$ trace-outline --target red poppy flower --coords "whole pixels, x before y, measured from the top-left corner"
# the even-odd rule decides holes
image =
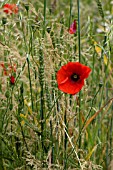
[[[75,34],[77,29],[77,24],[75,19],[74,22],[73,22],[68,30],[69,33],[71,34]]]
[[[18,8],[16,4],[5,4],[3,7],[5,13],[8,14],[13,14],[11,13],[17,14],[18,12]]]
[[[15,72],[16,72],[16,64],[11,64],[13,65],[9,64],[0,63],[0,65],[3,69],[3,71],[4,75],[8,76],[9,75]],[[7,66],[7,67],[6,68],[6,66]]]
[[[0,63],[0,65],[4,68],[5,68],[4,63]]]
[[[15,83],[15,77],[14,76],[10,76],[10,82],[13,86]]]
[[[91,71],[92,70],[88,67],[78,62],[69,62],[69,63],[61,67],[61,68],[57,73],[57,78],[58,88],[62,91],[66,93],[71,94],[73,95],[77,93],[81,90],[84,85],[84,79],[88,78],[89,74]]]
[[[6,75],[7,77],[7,74],[8,76],[7,71],[5,67],[4,63],[0,63],[0,65],[3,69],[4,75]]]

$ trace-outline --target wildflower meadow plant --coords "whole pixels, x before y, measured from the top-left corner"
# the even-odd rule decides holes
[[[10,14],[11,16],[12,13],[17,14],[19,10],[16,4],[6,4],[3,6],[3,10],[6,14]]]
[[[71,34],[75,34],[77,31],[77,24],[75,19],[72,24],[71,24],[69,29],[68,30],[69,33]]]
[[[11,75],[10,78],[10,82],[13,86],[15,83],[15,77]]]
[[[113,79],[113,61],[112,57],[113,51],[112,47],[113,45],[112,37],[113,33],[112,24],[112,3],[105,0],[87,1],[89,0],[79,1],[67,0],[58,1],[54,0],[48,1],[47,0],[17,1],[11,0],[9,1],[3,0],[0,5],[1,10],[0,49],[0,140],[0,170],[35,170],[39,169],[58,170],[111,170],[113,157]],[[98,28],[104,30],[98,33]],[[109,28],[107,30],[105,22]]]
[[[57,72],[57,76],[58,88],[62,91],[66,93],[72,94],[73,95],[79,92],[84,85],[84,79],[88,78],[89,74],[91,71],[92,70],[88,67],[78,62],[69,62],[69,63],[61,67],[61,69]]]

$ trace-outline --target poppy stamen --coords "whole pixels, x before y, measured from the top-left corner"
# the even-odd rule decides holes
[[[78,75],[74,73],[74,74],[71,75],[71,80],[76,82],[77,81],[78,81],[80,77],[78,76],[80,75]]]

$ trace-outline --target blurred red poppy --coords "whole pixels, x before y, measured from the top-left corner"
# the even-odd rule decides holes
[[[3,70],[4,75],[8,76],[10,74],[13,72],[13,73],[16,72],[16,64],[11,64],[13,65],[9,64],[5,64],[2,62],[1,64],[0,62],[0,66],[4,69]],[[7,67],[6,68],[6,66],[7,66]]]
[[[5,67],[4,63],[0,63],[0,65],[3,69],[4,75],[8,76],[7,75],[7,71]]]
[[[8,63],[9,69],[9,71],[12,72],[16,72],[16,64],[11,65],[9,64]]]
[[[69,62],[69,63],[61,67],[61,68],[57,73],[57,78],[58,88],[62,91],[66,93],[71,94],[73,95],[77,93],[81,90],[84,85],[84,79],[88,78],[89,74],[91,71],[92,70],[88,67],[78,62]]]
[[[16,4],[5,4],[3,7],[4,10],[3,11],[7,14],[13,14],[11,13],[17,14],[19,9],[18,8]]]
[[[77,24],[75,19],[68,30],[69,33],[71,34],[75,34],[77,29]]]
[[[10,82],[13,86],[15,83],[15,77],[14,76],[10,76]]]

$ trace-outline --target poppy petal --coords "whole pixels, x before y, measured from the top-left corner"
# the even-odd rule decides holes
[[[73,82],[70,83],[69,79],[67,82],[63,84],[59,84],[58,87],[60,90],[66,93],[74,95],[80,91],[84,85],[84,79],[82,82],[78,83],[71,83]]]
[[[5,4],[3,7],[4,11],[6,14],[10,14],[14,13],[17,14],[18,12],[18,8],[16,4]]]
[[[68,79],[68,75],[66,74],[66,70],[64,68],[66,67],[62,67],[62,69],[60,69],[57,73],[57,78],[58,84],[62,84],[62,82],[66,81]]]
[[[80,76],[80,79],[84,79],[88,77],[90,72],[91,72],[91,69],[88,67],[78,62],[69,62],[67,66],[67,70],[66,68],[67,72],[67,74],[70,75],[73,73],[75,73]]]
[[[10,76],[10,82],[13,86],[15,83],[15,77],[14,76]]]
[[[76,32],[77,26],[76,21],[75,19],[68,30],[69,33],[71,34],[75,34]]]

